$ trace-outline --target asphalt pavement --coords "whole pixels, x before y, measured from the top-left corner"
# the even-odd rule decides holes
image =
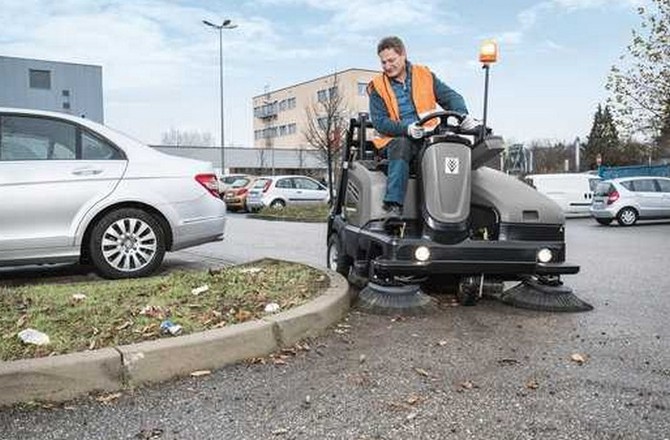
[[[353,309],[346,321],[305,345],[262,363],[244,363],[223,368],[208,376],[183,379],[128,392],[106,404],[90,397],[53,408],[9,408],[0,410],[0,438],[15,439],[274,439],[539,439],[670,439],[670,331],[666,322],[670,311],[670,283],[667,277],[669,223],[642,224],[634,228],[602,227],[589,219],[570,219],[567,226],[568,259],[582,266],[582,273],[564,279],[584,299],[595,306],[595,311],[579,314],[555,314],[521,310],[487,300],[472,308],[455,307],[445,300],[437,314],[403,319],[362,314]],[[227,241],[177,253],[168,259],[167,269],[205,265],[226,265],[268,256],[323,265],[325,248],[325,225],[258,221],[231,215]],[[91,275],[72,273],[74,277]]]

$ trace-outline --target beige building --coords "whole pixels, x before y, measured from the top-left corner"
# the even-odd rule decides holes
[[[346,118],[354,117],[360,112],[368,112],[369,106],[366,88],[370,80],[380,72],[369,70],[352,68],[298,84],[272,91],[253,97],[254,117],[253,121],[254,135],[254,147],[259,148],[290,149],[311,148],[304,136],[308,128],[307,119],[307,108],[319,109],[318,103],[328,100],[329,94],[333,92],[335,82],[342,99],[342,106]]]

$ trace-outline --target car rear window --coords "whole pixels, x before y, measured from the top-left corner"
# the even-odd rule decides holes
[[[600,182],[596,187],[594,192],[594,196],[608,196],[613,189],[613,187],[610,183],[606,182]]]
[[[266,182],[269,182],[269,179],[259,179],[254,183],[253,188],[262,188],[265,186]]]
[[[595,179],[589,179],[589,183],[590,191],[595,191],[596,187],[600,184],[601,180],[602,179],[598,179],[594,178]]]

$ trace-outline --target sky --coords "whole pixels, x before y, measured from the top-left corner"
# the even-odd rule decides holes
[[[509,141],[526,142],[537,140],[571,141],[587,137],[596,107],[609,96],[604,86],[610,67],[618,62],[640,21],[635,9],[649,0],[489,0],[467,1],[444,0],[106,0],[3,0],[0,10],[0,55],[102,65],[105,123],[150,144],[160,143],[163,134],[171,129],[211,133],[218,143],[220,130],[219,99],[219,32],[202,24],[202,19],[217,23],[229,18],[238,27],[223,32],[225,135],[227,146],[253,146],[252,97],[263,93],[266,86],[273,90],[349,68],[380,69],[375,45],[383,36],[398,35],[405,41],[410,61],[429,66],[444,82],[463,95],[471,114],[482,115],[484,74],[477,60],[479,44],[488,37],[499,41],[500,61],[491,68],[491,87],[489,97],[489,126]]]

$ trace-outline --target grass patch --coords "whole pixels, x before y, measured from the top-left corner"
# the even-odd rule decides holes
[[[265,260],[256,264],[213,271],[177,272],[163,276],[139,279],[66,284],[50,284],[13,287],[0,287],[0,360],[4,361],[69,353],[132,343],[164,337],[160,329],[161,321],[168,319],[184,328],[182,335],[252,320],[266,315],[265,305],[275,302],[283,310],[303,304],[326,289],[329,280],[322,272],[303,265],[270,260]],[[50,344],[42,346],[25,344],[18,338],[18,332],[30,327],[50,336]],[[208,285],[209,290],[196,296],[191,290]],[[75,299],[76,294],[86,294],[86,299]]]
[[[290,205],[280,209],[267,207],[254,214],[248,215],[251,217],[263,219],[288,221],[307,222],[323,222],[327,221],[331,207],[327,204],[321,203],[319,204],[313,204],[297,206],[295,205]]]

